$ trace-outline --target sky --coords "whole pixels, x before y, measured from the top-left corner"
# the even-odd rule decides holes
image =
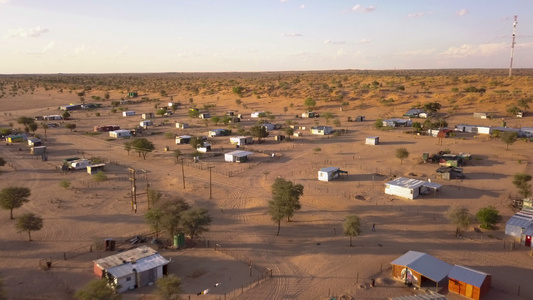
[[[73,73],[216,72],[295,71],[356,69],[379,70],[402,69],[495,68],[509,68],[510,63],[514,15],[518,16],[513,68],[533,68],[533,0],[250,0],[0,0],[0,74]]]

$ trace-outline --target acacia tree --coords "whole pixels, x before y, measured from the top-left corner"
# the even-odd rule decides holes
[[[45,136],[45,142],[47,139],[47,130],[49,127],[47,123],[43,122],[41,124],[42,129],[43,128]]]
[[[258,124],[259,125],[255,125],[249,129],[252,136],[257,138],[259,143],[261,143],[263,138],[265,138],[269,136],[269,133],[265,127]]]
[[[145,218],[146,223],[150,225],[151,229],[155,232],[156,239],[157,238],[159,237],[159,233],[161,229],[161,222],[163,215],[163,211],[160,210],[162,209],[156,208],[152,208],[146,212],[144,216]]]
[[[145,161],[147,153],[152,152],[155,148],[154,144],[150,141],[145,138],[140,138],[133,140],[131,143],[132,150],[133,150],[139,154],[140,158],[142,154],[142,156]]]
[[[156,280],[156,289],[154,292],[160,299],[169,300],[180,300],[180,294],[184,292],[181,286],[181,282],[180,278],[173,274],[168,275]]]
[[[315,99],[308,97],[310,98],[306,98],[304,102],[304,105],[307,106],[309,110],[312,110],[316,108],[316,100],[313,100]]]
[[[477,212],[476,216],[477,220],[481,223],[482,228],[491,230],[493,229],[493,225],[499,222],[501,218],[498,211],[494,206],[490,205],[490,206],[482,208]]]
[[[409,157],[409,153],[407,149],[403,147],[395,149],[397,150],[395,154],[396,158],[400,159],[401,163],[401,165],[403,164],[403,160]]]
[[[30,189],[25,187],[8,187],[1,190],[0,193],[0,207],[6,210],[10,210],[10,219],[14,219],[13,216],[13,209],[21,207],[24,203],[30,202],[28,198],[31,194]]]
[[[39,217],[32,213],[26,213],[17,219],[17,223],[15,224],[16,230],[17,228],[20,232],[25,231],[29,232],[28,233],[29,241],[32,241],[31,236],[31,231],[37,231],[43,228],[43,219]]]
[[[524,173],[517,173],[516,175],[515,173],[513,180],[513,185],[518,188],[518,192],[523,198],[527,198],[532,195],[531,186],[528,182],[532,180],[532,176],[528,174]]]
[[[345,219],[344,223],[343,224],[343,231],[344,235],[349,236],[350,240],[349,246],[352,247],[352,237],[355,237],[360,235],[361,231],[360,226],[361,228],[360,219],[358,216],[354,215],[348,215]]]
[[[124,151],[125,149],[128,153],[128,157],[130,153],[130,152],[132,149],[132,143],[130,142],[124,142]]]
[[[38,124],[34,123],[30,123],[28,126],[28,128],[32,133],[33,131],[33,135],[35,135],[35,133],[38,128]]]
[[[511,132],[507,131],[500,134],[500,138],[507,146],[506,150],[509,150],[509,146],[511,145],[517,140],[518,136],[516,132]]]
[[[460,236],[463,230],[467,228],[470,224],[472,217],[469,211],[466,207],[450,207],[447,212],[446,215],[449,220],[451,224],[456,226],[456,230],[455,234],[456,236]]]
[[[209,231],[208,225],[212,222],[212,219],[208,212],[207,208],[193,208],[183,212],[181,218],[181,225],[184,233],[188,235],[193,240],[204,232]]]
[[[163,213],[161,218],[160,223],[161,228],[167,232],[170,237],[174,236],[182,231],[181,222],[182,213],[190,208],[189,204],[186,203],[183,199],[179,198],[174,199],[163,202],[156,206],[156,209],[160,209]]]
[[[299,200],[303,193],[304,186],[300,184],[295,184],[290,181],[280,177],[279,176],[271,187],[272,195],[272,200],[269,201],[269,212],[271,215],[273,221],[277,222],[278,226],[278,230],[277,235],[279,235],[281,220],[286,217],[288,222],[290,222],[290,218],[294,215],[295,211],[300,210],[301,206]]]
[[[103,278],[101,279],[95,279],[91,281],[83,288],[75,292],[75,298],[82,300],[92,300],[96,299],[103,300],[120,300],[122,295],[117,294],[113,288],[108,285],[107,279]]]

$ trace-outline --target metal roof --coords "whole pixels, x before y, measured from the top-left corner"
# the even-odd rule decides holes
[[[527,236],[533,236],[533,223],[531,224],[524,230],[523,234]]]
[[[404,296],[394,297],[390,299],[392,300],[447,300],[447,299],[444,295],[438,294],[419,294],[417,295]]]
[[[145,245],[140,247],[126,251],[100,259],[94,261],[94,263],[105,269],[109,269],[126,263],[126,262],[137,261],[141,259],[158,253],[157,251]]]
[[[391,264],[405,266],[419,273],[435,282],[439,282],[447,276],[449,271],[453,267],[450,265],[432,256],[425,253],[414,251],[408,251],[407,253],[393,261]]]
[[[227,155],[230,155],[238,157],[243,157],[254,154],[253,153],[253,152],[238,150],[234,151],[231,152],[225,154]]]
[[[323,172],[335,172],[339,170],[339,168],[337,167],[324,167],[326,168],[321,168],[320,171]]]
[[[157,253],[152,255],[138,260],[134,262],[128,262],[128,263],[116,266],[107,270],[110,274],[116,278],[127,276],[132,274],[134,269],[139,273],[165,265],[169,263],[169,261],[162,257],[160,254]]]
[[[435,189],[439,189],[443,186],[442,185],[437,183],[431,182],[425,182],[424,181],[423,186],[425,186],[429,188]]]
[[[391,185],[398,186],[406,188],[413,189],[417,188],[425,184],[427,182],[421,180],[408,178],[401,177],[396,179],[395,179],[386,183],[387,185]]]
[[[519,227],[524,229],[529,227],[533,222],[533,215],[522,212],[520,212],[515,214],[506,222],[506,226],[514,226]]]
[[[465,267],[457,265],[454,265],[447,276],[451,279],[454,279],[480,288],[485,280],[485,278],[490,274],[485,273]]]

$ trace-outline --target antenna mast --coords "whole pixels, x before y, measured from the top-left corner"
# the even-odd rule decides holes
[[[512,75],[512,70],[514,53],[514,49],[516,33],[517,17],[517,15],[514,16],[513,29],[512,38],[511,51],[510,64],[509,73],[509,77],[513,76]]]

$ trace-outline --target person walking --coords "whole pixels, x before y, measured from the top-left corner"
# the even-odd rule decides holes
[[[375,232],[376,231],[375,224],[376,226],[375,222],[372,226],[372,231]]]

